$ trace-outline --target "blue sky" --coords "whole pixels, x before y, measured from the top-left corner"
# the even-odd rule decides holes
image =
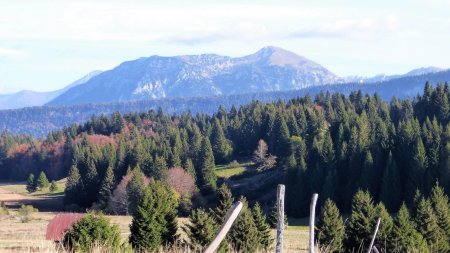
[[[450,68],[450,0],[408,0],[386,1],[315,0],[203,1],[154,1],[80,0],[76,1],[26,0],[0,0],[0,93],[8,93],[24,89],[46,91],[61,88],[93,70],[107,70],[123,62],[144,56],[157,55],[169,56],[183,54],[214,53],[233,56],[240,56],[252,53],[267,45],[279,46],[318,62],[340,76],[355,75],[371,76],[380,73],[394,74],[406,72],[416,67],[431,66]]]

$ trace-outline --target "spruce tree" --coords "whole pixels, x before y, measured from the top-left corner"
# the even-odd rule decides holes
[[[219,188],[217,194],[217,206],[212,211],[214,217],[213,217],[216,221],[217,223],[222,224],[224,221],[226,215],[233,203],[234,199],[231,192],[226,185],[227,184],[222,184]]]
[[[389,154],[386,168],[383,174],[382,182],[381,183],[381,187],[380,200],[385,204],[387,209],[391,212],[397,211],[401,203],[402,195],[401,185],[400,178],[400,174],[396,163],[390,151]]]
[[[202,209],[194,209],[189,217],[189,222],[184,229],[189,238],[191,247],[195,251],[202,251],[204,247],[205,247],[211,242],[214,237],[216,233],[217,226],[215,221],[207,212]]]
[[[202,143],[200,153],[200,166],[198,169],[198,173],[199,184],[202,189],[207,190],[214,190],[216,187],[216,180],[217,178],[214,172],[215,168],[215,162],[212,149],[211,144],[208,138],[204,137]]]
[[[392,235],[389,241],[389,248],[394,249],[399,252],[427,252],[427,244],[421,234],[417,231],[415,227],[415,223],[411,219],[408,209],[405,203],[403,203],[394,220],[392,231]]]
[[[42,190],[49,187],[49,183],[50,184],[44,172],[42,171],[41,171],[38,178],[37,183],[37,187],[41,190]]]
[[[258,244],[257,250],[266,252],[269,251],[272,245],[273,241],[271,234],[270,226],[268,225],[266,221],[266,217],[262,211],[260,206],[258,202],[253,206],[252,213],[256,228],[257,232]]]
[[[135,213],[136,209],[136,208],[141,200],[144,190],[145,187],[143,179],[143,175],[139,167],[136,167],[132,172],[132,177],[126,188],[128,199],[129,206],[128,207],[128,213],[133,214]]]
[[[357,251],[362,245],[362,249],[366,249],[370,242],[373,231],[376,221],[376,214],[372,199],[370,195],[367,191],[363,192],[364,191],[359,190],[355,195],[352,202],[352,207],[351,216],[348,221],[346,247],[347,250],[353,250]]]
[[[375,207],[375,215],[376,217],[381,219],[381,221],[378,233],[376,242],[377,248],[383,249],[387,249],[389,244],[389,241],[392,235],[391,232],[392,232],[393,224],[393,220],[389,213],[386,209],[383,203],[378,203]]]
[[[330,252],[343,252],[343,240],[345,235],[344,224],[338,208],[332,200],[327,199],[322,209],[318,220],[317,227],[317,237],[318,243],[321,249],[326,249]]]
[[[82,192],[83,188],[81,180],[81,177],[78,169],[74,164],[70,169],[69,174],[67,178],[65,190],[65,195],[64,202],[65,204],[69,204],[74,203],[79,204],[80,200],[80,198],[84,195]]]
[[[274,151],[273,153],[279,157],[284,158],[288,157],[290,149],[290,134],[285,120],[282,114],[281,113],[277,113],[275,119],[271,134],[271,144]]]
[[[450,249],[450,206],[448,198],[444,192],[444,188],[440,187],[438,183],[432,189],[431,201],[437,218],[437,223],[447,241],[448,246]]]
[[[226,139],[221,125],[218,119],[216,118],[215,117],[213,127],[211,135],[211,142],[212,148],[214,155],[215,160],[219,163],[224,163],[228,161],[233,149],[231,145],[229,140]]]
[[[151,252],[158,251],[161,247],[171,245],[177,239],[176,228],[177,228],[176,213],[178,203],[172,190],[164,183],[157,181],[155,181],[150,183],[149,187],[146,187],[144,191],[143,196],[137,207],[136,211],[133,216],[132,222],[130,226],[130,230],[131,234],[129,240],[133,248],[138,251],[146,250]]]
[[[156,156],[155,160],[154,161],[152,172],[150,176],[152,177],[156,180],[164,180],[166,179],[168,167],[165,159],[161,156]]]
[[[108,168],[102,182],[99,193],[99,202],[102,207],[105,207],[109,200],[112,195],[113,190],[115,185],[114,174],[112,167],[108,167]]]
[[[437,218],[435,214],[431,203],[429,200],[422,197],[418,204],[417,210],[417,214],[415,218],[418,230],[422,235],[427,242],[430,252],[448,252],[449,249],[447,241],[443,232],[439,227]]]
[[[230,234],[230,241],[233,249],[239,252],[248,253],[252,253],[256,252],[259,244],[258,239],[258,233],[251,211],[245,198],[241,197],[240,201],[242,202],[244,206],[238,217],[234,223],[231,229]]]
[[[34,178],[34,175],[31,173],[28,178],[27,181],[26,190],[30,193],[35,192],[37,190],[37,186]]]

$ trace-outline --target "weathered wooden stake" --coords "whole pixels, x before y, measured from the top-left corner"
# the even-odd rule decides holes
[[[381,220],[381,218],[378,218],[375,230],[373,236],[373,238],[372,239],[367,253],[371,253],[374,243],[375,240],[377,235]]]
[[[312,197],[311,203],[310,206],[310,212],[309,231],[309,253],[314,253],[315,251],[314,246],[315,248],[314,241],[315,220],[315,209],[318,197],[318,193],[314,193]]]
[[[284,204],[285,190],[285,186],[281,184],[279,184],[277,190],[277,198],[278,218],[277,227],[276,248],[276,253],[282,253],[283,251],[283,232],[285,228],[284,219]]]
[[[238,216],[243,207],[243,204],[239,201],[238,200],[228,211],[225,220],[225,221],[222,225],[218,233],[210,244],[203,253],[213,253],[218,248],[220,244],[227,234],[234,222]]]

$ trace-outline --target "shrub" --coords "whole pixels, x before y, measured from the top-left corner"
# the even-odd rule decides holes
[[[63,244],[68,251],[81,252],[91,252],[93,248],[98,246],[103,249],[107,249],[107,252],[117,252],[121,251],[121,239],[119,227],[116,225],[111,225],[109,219],[102,215],[96,215],[91,213],[72,225],[72,229],[64,236]]]
[[[55,192],[59,190],[58,186],[55,181],[52,181],[50,185],[50,189],[49,187],[50,192]]]
[[[38,212],[38,209],[35,208],[31,205],[22,205],[20,209],[18,211],[19,216],[22,223],[27,223],[33,219],[32,215],[34,214],[32,213]]]
[[[0,216],[9,215],[9,211],[6,206],[4,202],[2,200],[0,203]]]

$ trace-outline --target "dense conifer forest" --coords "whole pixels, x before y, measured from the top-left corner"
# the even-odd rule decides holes
[[[449,194],[450,184],[450,91],[448,85],[438,85],[434,88],[427,84],[422,95],[409,99],[402,100],[394,98],[388,102],[383,101],[379,95],[365,95],[360,92],[353,92],[347,97],[341,94],[320,93],[313,99],[308,95],[283,102],[265,103],[255,102],[228,110],[221,106],[213,115],[184,113],[177,115],[167,115],[161,109],[144,113],[113,114],[109,117],[103,116],[94,117],[85,124],[76,125],[52,132],[43,140],[24,135],[12,135],[5,129],[0,136],[0,176],[2,180],[26,180],[31,173],[38,176],[42,170],[50,181],[67,177],[65,204],[67,208],[111,208],[110,212],[133,213],[133,205],[121,209],[119,204],[126,193],[147,185],[152,180],[172,181],[172,185],[176,185],[174,178],[184,177],[193,182],[183,186],[184,209],[189,211],[193,203],[208,203],[208,196],[215,192],[219,183],[214,172],[215,165],[229,163],[234,160],[255,160],[254,170],[247,173],[273,175],[287,186],[286,205],[288,216],[301,217],[307,215],[310,196],[315,192],[320,194],[320,207],[329,198],[334,201],[341,212],[350,212],[352,204],[352,198],[359,189],[367,191],[376,202],[382,201],[390,212],[397,212],[404,201],[411,208],[417,189],[426,197],[430,196],[432,187],[438,182]],[[133,202],[132,198],[125,201]]]

